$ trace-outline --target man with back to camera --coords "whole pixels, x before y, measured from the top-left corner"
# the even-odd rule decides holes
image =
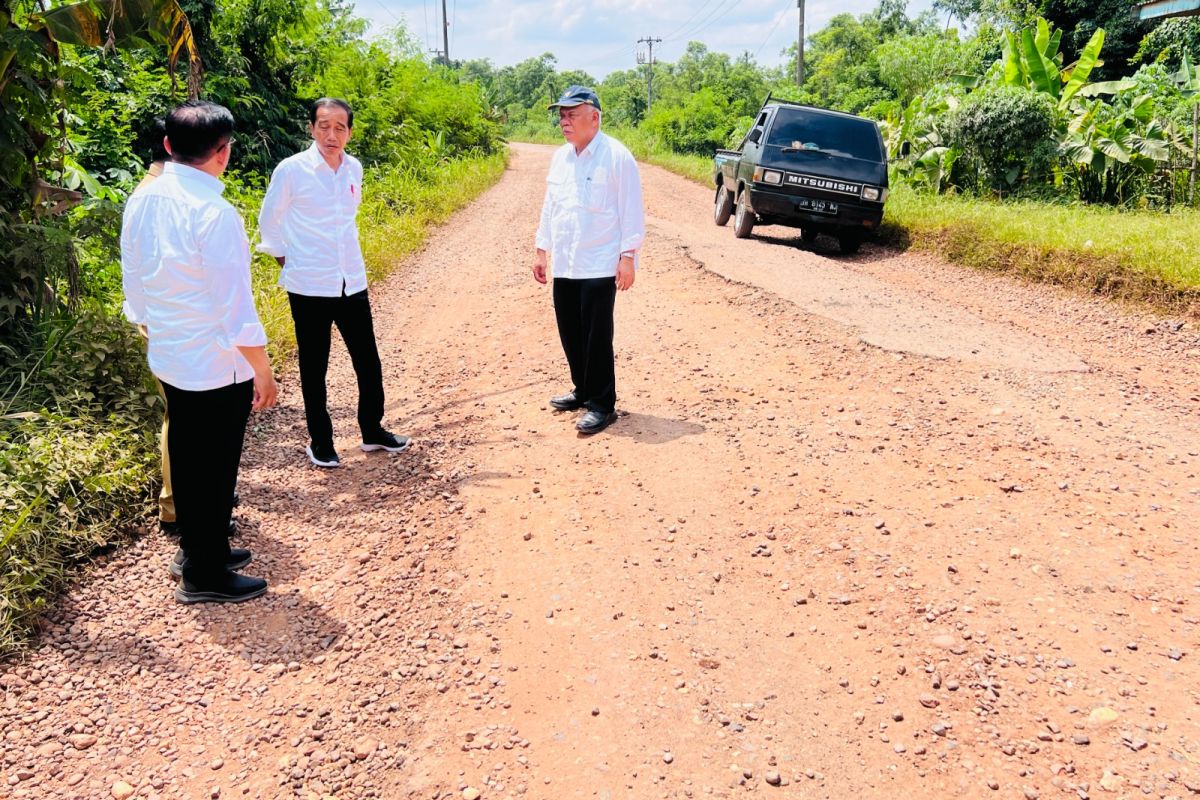
[[[160,383],[155,379],[164,405],[163,419],[160,440],[161,476],[161,487],[158,499],[160,531],[171,536],[179,536],[172,484],[168,447],[170,415],[165,393]],[[166,140],[165,119],[160,117],[154,120],[151,147],[151,161],[144,176],[134,190],[134,194],[148,186],[162,174],[166,163],[171,159],[165,147]],[[182,554],[181,549],[172,563],[170,570],[175,577],[179,577]],[[147,325],[138,325],[139,334],[148,339]],[[228,532],[232,537],[236,531],[235,523],[231,519]],[[235,489],[233,501],[234,508],[239,504],[239,498]]]
[[[328,468],[340,467],[340,459],[334,447],[332,423],[328,412],[326,383],[332,326],[336,325],[347,347],[357,379],[359,394],[357,412],[363,451],[401,452],[409,446],[410,438],[388,432],[383,426],[384,396],[381,364],[376,344],[365,267],[358,239],[356,217],[362,196],[362,165],[344,149],[352,134],[353,110],[343,99],[320,98],[310,108],[310,128],[313,144],[306,150],[284,159],[275,169],[261,207],[259,219],[261,239],[258,249],[275,257],[282,268],[279,283],[287,291],[296,333],[301,385],[310,442],[305,451],[313,465]]]
[[[600,100],[592,89],[576,85],[569,87],[549,109],[557,109],[565,144],[554,153],[547,179],[547,188],[536,238],[533,276],[538,283],[546,284],[548,256],[553,268],[553,300],[558,330],[574,386],[571,392],[549,399],[552,408],[564,411],[587,408],[575,426],[584,435],[596,434],[616,420],[615,359],[613,347],[613,316],[616,292],[632,287],[645,230],[641,187],[636,161],[621,143],[601,132]]]
[[[234,120],[227,108],[203,101],[189,101],[167,115],[165,147],[172,157],[160,176],[131,195],[124,212],[121,238],[124,311],[130,322],[147,327],[149,366],[162,385],[172,417],[167,444],[174,481],[175,510],[182,545],[174,563],[181,576],[174,595],[180,603],[247,601],[266,592],[266,581],[236,573],[252,559],[249,550],[230,548],[227,535],[248,414],[275,405],[277,389],[266,349],[266,335],[255,310],[250,281],[250,252],[243,223],[235,208],[222,198],[221,177],[229,163]]]

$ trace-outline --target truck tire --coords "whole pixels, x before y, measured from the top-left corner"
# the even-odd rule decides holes
[[[754,214],[747,208],[746,201],[746,193],[744,189],[737,197],[734,231],[735,238],[748,238],[752,231],[755,220]]]
[[[859,251],[862,241],[862,236],[855,234],[844,234],[839,237],[839,246],[841,254],[852,255]]]
[[[801,243],[810,245],[815,243],[819,234],[816,230],[809,228],[803,228],[801,231]]]
[[[718,185],[714,202],[714,221],[717,226],[725,226],[733,212],[733,199],[731,194],[727,191],[723,185]]]

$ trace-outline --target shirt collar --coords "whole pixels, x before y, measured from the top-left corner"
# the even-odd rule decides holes
[[[330,173],[334,173],[334,171],[325,160],[314,141],[305,152],[306,157],[311,167],[315,170],[323,168]],[[338,171],[339,172],[347,166],[348,156],[343,150],[342,163]]]
[[[596,134],[583,151],[576,154],[573,147],[571,151],[577,159],[590,158],[596,154],[600,146],[601,140],[604,135],[603,132],[598,130]]]
[[[220,179],[194,167],[178,162],[171,161],[163,164],[162,175],[173,175],[182,180],[194,181],[218,194],[223,194],[225,186]]]

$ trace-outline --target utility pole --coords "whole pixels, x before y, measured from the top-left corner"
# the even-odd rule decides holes
[[[805,78],[805,0],[797,0],[799,12],[798,38],[797,61],[797,86],[802,88]]]
[[[656,62],[653,55],[654,44],[663,42],[661,38],[647,37],[637,40],[637,44],[646,44],[648,47],[648,56],[644,56],[639,50],[637,62],[647,64],[647,93],[648,97],[647,112],[648,113],[653,101],[652,85],[653,69]]]
[[[443,52],[444,62],[446,66],[450,66],[448,39],[449,21],[447,15],[447,11],[446,0],[442,0],[443,24]]]

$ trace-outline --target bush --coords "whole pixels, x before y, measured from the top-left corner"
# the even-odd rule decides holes
[[[736,122],[727,106],[722,105],[711,88],[705,87],[694,93],[683,106],[659,107],[652,111],[641,126],[646,132],[659,138],[671,150],[683,153],[711,154],[715,149],[726,147]]]
[[[950,113],[945,126],[945,134],[949,145],[961,151],[964,157],[957,163],[975,165],[975,175],[968,173],[962,177],[974,189],[988,188],[1000,192],[1010,191],[1025,183],[1045,177],[1053,165],[1057,150],[1055,137],[1056,107],[1051,96],[1017,87],[997,86],[972,93]]]

